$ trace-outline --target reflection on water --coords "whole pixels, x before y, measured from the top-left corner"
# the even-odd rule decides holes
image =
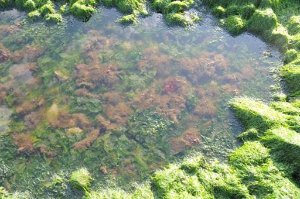
[[[39,190],[48,177],[59,171],[69,171],[86,166],[100,185],[113,182],[124,186],[136,180],[146,179],[150,173],[193,151],[200,151],[210,158],[222,159],[237,145],[231,125],[232,121],[227,105],[228,100],[235,96],[245,95],[264,98],[270,97],[269,87],[274,79],[270,74],[270,68],[279,65],[279,55],[255,37],[245,34],[234,38],[215,25],[215,21],[204,13],[202,23],[190,30],[165,27],[160,15],[156,14],[143,20],[138,26],[123,27],[113,21],[119,16],[114,10],[104,9],[101,15],[95,15],[87,24],[71,20],[59,26],[48,26],[42,23],[30,24],[21,24],[22,15],[15,11],[1,12],[0,17],[0,64],[0,95],[1,105],[10,108],[13,112],[11,117],[7,108],[0,108],[0,131],[6,130],[5,124],[10,116],[9,131],[1,136],[1,151],[0,158],[11,171],[0,175],[3,180],[0,184],[10,190],[20,189]]]

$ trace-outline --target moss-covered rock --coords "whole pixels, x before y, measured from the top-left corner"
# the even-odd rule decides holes
[[[300,60],[298,59],[297,59],[285,65],[280,69],[280,74],[283,79],[284,79],[286,83],[286,87],[288,88],[291,93],[296,92],[300,90],[300,80],[299,82],[300,74]]]
[[[191,13],[187,14],[183,13],[170,13],[166,15],[166,20],[167,24],[171,25],[175,25],[184,26],[184,27],[192,25],[195,22],[200,20],[200,17],[199,19],[198,15]]]
[[[220,18],[225,16],[226,12],[226,9],[224,7],[220,6],[215,6],[212,10],[212,12],[215,16],[220,17]]]
[[[39,12],[40,12],[42,16],[46,16],[48,14],[54,14],[55,12],[54,6],[52,2],[49,0],[49,1],[40,8],[39,7]]]
[[[120,189],[107,189],[96,191],[87,192],[84,198],[87,199],[106,199],[110,198],[117,199],[153,199],[154,197],[154,195],[149,184],[147,183],[136,188],[133,193],[129,193],[124,191]]]
[[[292,16],[289,21],[288,26],[287,26],[289,34],[294,35],[300,32],[300,16]]]
[[[266,39],[272,44],[276,46],[283,52],[285,52],[287,50],[289,43],[289,39],[290,39],[289,35],[287,31],[284,27],[280,25],[273,29],[270,34],[266,36]]]
[[[95,9],[92,5],[86,5],[81,1],[76,1],[70,8],[70,13],[76,17],[82,19],[86,21],[91,17],[96,10]]]
[[[33,11],[28,14],[28,18],[34,21],[38,20],[42,17],[40,12],[38,11],[40,10],[37,10]]]
[[[248,128],[256,128],[259,130],[264,131],[274,126],[284,125],[286,122],[286,115],[283,114],[277,111],[265,104],[249,98],[245,98],[241,97],[242,98],[234,98],[230,103],[230,105],[234,111],[235,114],[242,123]]]
[[[221,22],[231,34],[235,35],[239,34],[245,30],[246,24],[244,20],[239,16],[237,15],[233,15],[235,16],[231,16],[223,20],[221,20]]]
[[[253,128],[251,128],[246,131],[238,135],[237,138],[245,142],[246,141],[258,140],[259,138],[259,131],[258,133],[257,129]]]
[[[296,107],[294,107],[291,103],[285,102],[273,102],[271,105],[274,109],[280,112],[290,115],[295,115],[300,116],[300,109]]]
[[[167,13],[171,13],[173,12],[175,13],[182,12],[186,9],[187,9],[189,5],[188,6],[187,2],[177,1],[173,1],[171,2],[167,5],[166,10]]]
[[[232,153],[229,156],[230,161],[233,166],[242,168],[246,166],[247,165],[257,165],[264,164],[267,160],[269,158],[269,154],[268,149],[263,146],[258,142],[257,141],[255,142],[245,142],[243,146],[237,149]]]
[[[241,180],[246,187],[252,197],[257,198],[275,198],[296,197],[296,198],[300,196],[300,189],[296,186],[288,179],[284,175],[281,171],[277,168],[272,160],[269,150],[259,142],[255,141],[256,142],[245,142],[245,144],[229,155],[229,164],[232,165],[235,169],[237,177]]]
[[[285,60],[284,58],[285,63],[289,63],[295,60],[298,56],[298,52],[294,49],[290,49],[286,51],[285,56]]]
[[[300,161],[299,157],[300,149],[300,135],[296,132],[289,129],[283,127],[279,127],[279,128],[272,129],[264,133],[265,134],[263,138],[261,140],[263,144],[270,148],[271,154],[275,157],[276,161],[282,162],[283,163],[291,167],[294,167],[292,173],[292,175],[296,176],[296,177],[299,183],[300,181]]]
[[[133,14],[129,14],[131,15],[128,15],[121,17],[118,21],[123,24],[130,24],[138,22],[137,21],[137,17]]]
[[[248,24],[248,30],[255,33],[260,34],[264,34],[268,31],[272,30],[274,28],[278,25],[278,21],[277,17],[273,11],[273,10],[269,8],[265,10],[256,10],[251,18],[249,19]]]
[[[162,171],[157,172],[152,178],[152,184],[158,196],[158,197],[163,198],[181,198],[179,197],[190,198],[196,197],[205,198],[212,198],[211,194],[208,193],[203,186],[198,180],[198,179],[196,175],[191,175],[193,176],[188,175],[176,165],[171,165],[170,167]]]
[[[47,22],[51,22],[56,23],[62,22],[62,18],[61,14],[47,14],[45,17]]]
[[[287,100],[287,95],[283,93],[275,93],[273,96],[274,101],[286,102]]]
[[[88,190],[90,186],[92,179],[91,175],[87,169],[85,168],[83,168],[73,172],[72,173],[69,181],[72,186],[73,187],[80,190]]]
[[[139,12],[138,11],[143,9],[145,2],[142,0],[115,0],[114,2],[119,11],[121,11],[123,13],[133,13],[135,11]]]

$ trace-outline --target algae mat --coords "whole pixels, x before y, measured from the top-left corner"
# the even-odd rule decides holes
[[[25,15],[15,10],[0,12],[0,94],[1,106],[0,185],[11,191],[31,191],[35,196],[44,195],[48,179],[56,173],[69,173],[84,166],[92,173],[94,186],[119,186],[129,189],[132,182],[145,180],[156,170],[187,155],[193,151],[200,151],[208,158],[217,158],[222,161],[238,144],[234,137],[239,127],[235,125],[227,106],[228,100],[235,96],[244,95],[268,99],[277,87],[275,68],[281,65],[280,54],[255,37],[248,34],[233,37],[220,28],[215,20],[203,10],[198,13],[204,19],[189,30],[166,27],[163,18],[159,13],[142,20],[140,24],[125,27],[115,22],[121,15],[113,9],[103,9],[101,13],[96,13],[86,24],[70,18],[59,25],[52,26],[41,22],[32,24],[24,21]],[[58,193],[46,192],[51,197]]]

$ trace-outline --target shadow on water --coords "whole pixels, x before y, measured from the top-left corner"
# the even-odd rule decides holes
[[[269,87],[278,83],[273,69],[280,65],[280,54],[269,47],[259,39],[247,33],[234,37],[225,32],[209,14],[201,13],[202,21],[188,30],[176,27],[172,28],[166,27],[160,14],[141,19],[139,25],[123,27],[114,21],[120,16],[114,9],[104,9],[94,15],[86,24],[71,18],[57,26],[50,26],[39,22],[34,24],[22,23],[23,15],[15,10],[0,13],[0,82],[1,150],[0,159],[8,169],[1,173],[1,186],[5,186],[8,190],[41,190],[45,181],[55,173],[62,171],[69,172],[81,167],[87,167],[100,186],[115,184],[126,187],[132,182],[146,179],[154,171],[193,152],[201,152],[208,158],[217,158],[222,161],[226,159],[226,155],[238,145],[234,136],[242,130],[229,111],[227,103],[232,97],[245,95],[260,98],[269,99],[274,91]]]

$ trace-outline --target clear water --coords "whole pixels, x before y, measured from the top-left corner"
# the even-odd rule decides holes
[[[208,158],[226,159],[226,155],[239,144],[233,136],[239,130],[226,105],[231,98],[244,95],[267,99],[271,96],[271,86],[276,84],[275,76],[271,71],[280,64],[280,54],[264,43],[260,39],[248,34],[232,37],[217,25],[216,20],[204,11],[201,10],[202,22],[188,30],[181,28],[170,28],[165,26],[162,16],[158,14],[142,19],[138,25],[125,27],[115,22],[120,15],[113,9],[103,9],[101,13],[95,14],[89,22],[83,23],[71,18],[59,26],[53,26],[42,23],[29,24],[23,23],[24,15],[16,10],[0,12],[0,99],[1,103],[0,140],[0,186],[5,186],[9,191],[22,190],[29,190],[37,195],[44,194],[42,190],[45,184],[54,173],[69,172],[85,166],[93,174],[95,186],[120,186],[125,188],[133,182],[145,180],[156,170],[189,154],[200,151]]]

